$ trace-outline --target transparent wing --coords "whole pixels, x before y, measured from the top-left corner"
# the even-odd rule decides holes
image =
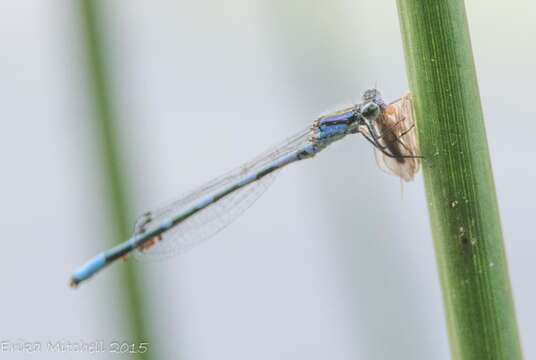
[[[399,156],[419,156],[418,147],[416,136],[415,122],[410,94],[408,93],[401,98],[389,104],[374,123],[377,133],[380,137],[379,142],[383,146],[385,151],[395,156],[395,158],[388,156],[378,149],[374,150],[377,162],[380,168],[390,174],[393,174],[406,181],[411,181],[419,170],[420,162],[420,158],[403,158]]]
[[[231,193],[196,213],[166,232],[162,233],[160,237],[149,242],[149,246],[140,251],[135,252],[136,258],[143,260],[152,260],[170,257],[188,250],[206,240],[227,226],[255,202],[275,180],[276,171],[242,188]],[[304,146],[309,141],[312,130],[308,127],[240,167],[211,181],[197,189],[184,195],[172,203],[157,210],[146,213],[139,218],[135,226],[135,233],[141,233],[152,226],[156,226],[166,219],[194,207],[199,201],[228,187],[257,172],[278,158],[289,154]]]

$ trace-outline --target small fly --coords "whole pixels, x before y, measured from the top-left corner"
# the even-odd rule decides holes
[[[370,89],[365,92],[363,96],[363,102],[373,102],[377,104],[379,108],[379,113],[374,121],[365,121],[360,130],[365,137],[374,145],[376,160],[380,168],[390,174],[396,175],[405,181],[412,181],[419,170],[421,157],[418,152],[418,147],[415,128],[415,116],[414,118],[410,92],[404,95],[404,96],[388,104],[384,102],[379,91],[375,89]]]

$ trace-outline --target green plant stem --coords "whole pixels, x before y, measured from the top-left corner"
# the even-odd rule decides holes
[[[464,4],[463,0],[397,0],[404,44],[408,75],[414,103],[421,152],[424,156],[423,172],[445,309],[451,351],[453,359],[503,359],[514,360],[522,357],[503,241],[495,189],[485,133],[483,117]]]
[[[94,107],[94,126],[99,144],[102,180],[107,192],[103,197],[107,202],[112,227],[111,232],[112,238],[121,241],[128,238],[130,234],[130,228],[128,220],[128,206],[124,189],[128,185],[121,172],[121,164],[117,136],[114,130],[117,126],[112,98],[110,94],[104,52],[104,40],[98,26],[98,1],[92,0],[81,0],[80,5],[82,21],[82,29],[85,42],[85,51],[87,59],[87,66],[90,100]],[[116,340],[137,344],[148,341],[143,313],[144,314],[139,282],[131,264],[115,268],[117,272],[122,269],[120,284],[116,287],[121,299],[122,308],[117,310],[123,314],[126,336],[122,338],[118,337]],[[149,360],[151,351],[149,347],[149,351],[143,354],[137,354],[136,358]]]

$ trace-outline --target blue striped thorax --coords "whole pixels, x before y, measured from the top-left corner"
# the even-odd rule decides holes
[[[354,121],[356,114],[356,109],[353,107],[348,109],[329,115],[324,116],[319,118],[318,123],[319,126],[327,125],[348,124]]]
[[[320,125],[317,140],[325,140],[330,139],[337,136],[343,136],[347,134],[347,131],[350,125],[346,124],[341,123],[343,124],[326,124]]]
[[[326,145],[343,137],[349,133],[351,133],[358,119],[358,115],[356,107],[351,107],[338,112],[320,117],[316,122],[314,126],[317,130],[314,138],[318,143]]]

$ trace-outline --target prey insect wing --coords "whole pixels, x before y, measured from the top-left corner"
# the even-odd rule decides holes
[[[382,150],[375,148],[375,154],[376,160],[380,168],[386,172],[398,176],[405,181],[411,181],[419,170],[420,165],[420,161],[416,136],[415,121],[410,94],[408,93],[401,98],[385,106],[376,120],[373,124],[374,130],[377,134],[377,141]]]

